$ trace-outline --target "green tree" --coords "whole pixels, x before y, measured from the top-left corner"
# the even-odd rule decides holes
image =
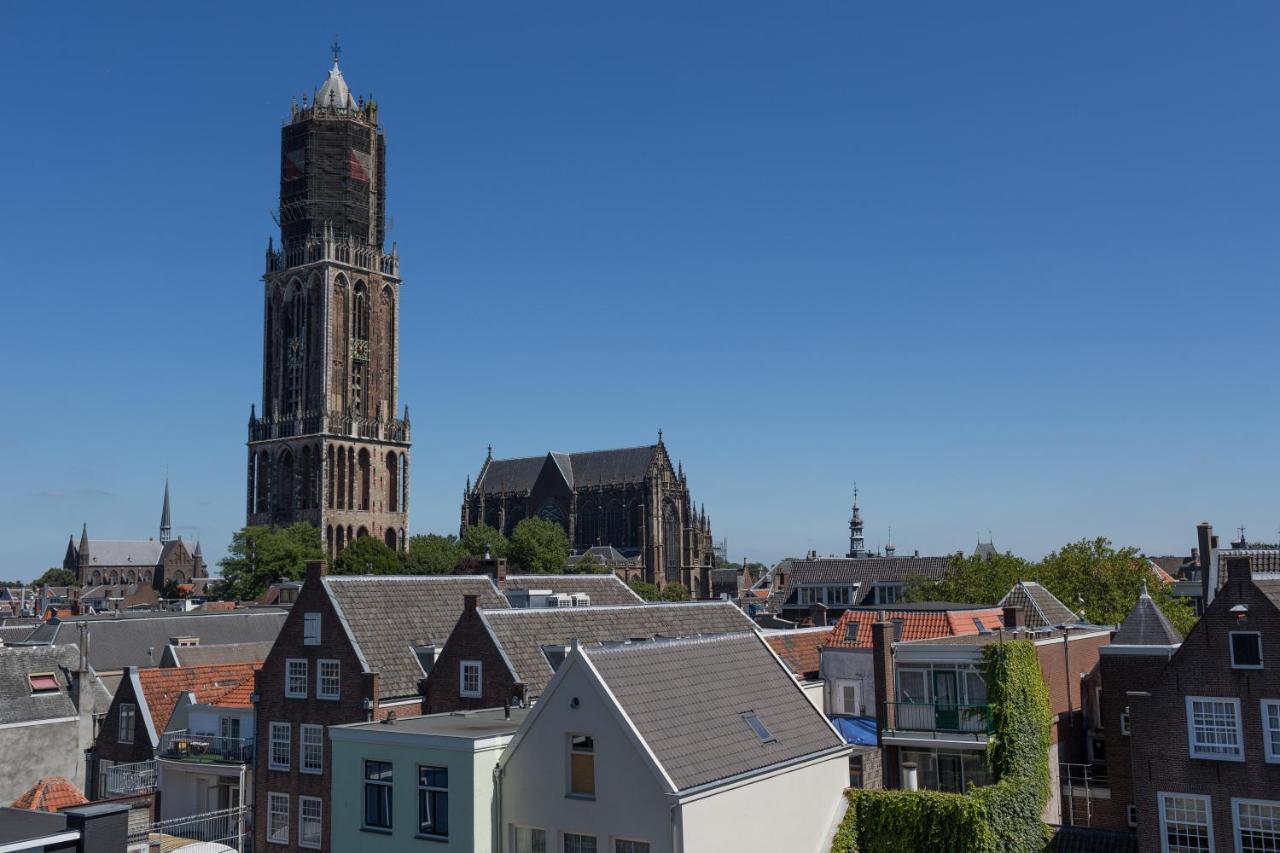
[[[342,575],[387,575],[402,574],[404,570],[404,562],[399,554],[379,539],[372,536],[363,536],[348,544],[332,563],[332,573]]]
[[[159,597],[163,599],[174,600],[186,598],[186,594],[180,589],[180,586],[175,579],[168,579],[164,584],[161,590]]]
[[[582,556],[578,561],[568,567],[567,572],[573,574],[591,574],[604,573],[608,571],[601,560],[593,554],[587,553]]]
[[[628,585],[638,596],[647,601],[654,601],[659,600],[660,593],[656,585],[635,578],[630,581]]]
[[[45,584],[52,586],[74,586],[78,584],[78,580],[75,573],[63,568],[50,568],[32,583],[35,587]]]
[[[908,602],[935,601],[965,603],[993,604],[1001,600],[1020,579],[1032,580],[1033,564],[1011,554],[997,554],[989,561],[977,556],[968,556],[958,553],[952,556],[943,575],[937,578],[927,578],[919,575],[907,576],[905,594]]]
[[[664,601],[686,601],[690,600],[691,596],[690,590],[678,581],[667,585],[659,594],[659,600]]]
[[[404,561],[407,574],[449,574],[454,570],[464,552],[458,538],[452,535],[425,534],[411,536],[408,541],[407,550]]]
[[[460,540],[460,544],[464,553],[481,558],[487,550],[495,558],[509,557],[509,542],[499,531],[485,524],[467,526]]]
[[[568,537],[560,524],[538,517],[521,520],[513,530],[506,556],[513,567],[534,573],[559,573],[565,570],[569,549]]]
[[[271,583],[283,578],[296,580],[303,577],[306,561],[324,559],[319,529],[304,521],[287,527],[251,526],[243,528],[234,534],[226,556],[219,562],[223,583],[219,585],[221,594],[228,599],[248,600],[258,598]]]

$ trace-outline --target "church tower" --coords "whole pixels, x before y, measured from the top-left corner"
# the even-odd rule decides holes
[[[863,523],[858,502],[858,490],[855,484],[854,490],[852,512],[849,524],[850,530],[850,550],[847,555],[848,558],[863,558],[868,556],[865,543]]]
[[[340,69],[335,44],[332,66],[322,87],[294,104],[282,129],[279,208],[280,246],[268,243],[263,295],[264,332],[261,414],[250,410],[248,447],[247,520],[250,525],[287,525],[304,520],[320,528],[327,552],[334,557],[355,537],[377,536],[395,550],[406,547],[410,429],[407,405],[401,418],[395,417],[398,402],[399,266],[395,247],[385,252],[385,141],[373,98],[353,97]]]

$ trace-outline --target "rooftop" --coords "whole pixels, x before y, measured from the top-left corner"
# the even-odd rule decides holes
[[[404,717],[398,717],[392,722],[373,721],[333,727],[329,730],[374,731],[407,735],[427,735],[473,739],[483,739],[515,733],[531,710],[527,707],[514,707],[509,710],[509,719],[504,708]]]
[[[87,804],[89,800],[80,789],[63,776],[50,776],[41,779],[10,804],[12,808],[55,812],[65,807]]]

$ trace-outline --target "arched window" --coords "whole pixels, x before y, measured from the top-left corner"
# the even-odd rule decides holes
[[[327,505],[329,509],[335,508],[335,452],[333,446],[329,446],[327,450],[327,475],[326,479],[327,493]],[[332,552],[332,546],[329,551]]]
[[[621,501],[617,499],[609,500],[605,513],[605,531],[603,544],[618,547],[629,547],[633,544],[627,541],[625,529],[626,525],[625,510]]]
[[[665,569],[666,578],[668,582],[675,582],[680,580],[680,557],[681,533],[678,514],[675,507],[670,502],[663,504],[663,526]]]
[[[369,318],[369,305],[367,292],[364,281],[358,281],[355,286],[353,293],[353,317],[352,338],[359,340],[368,340]]]
[[[407,550],[407,542],[404,528],[400,528],[399,537],[400,547],[402,551]]]
[[[92,582],[94,585],[98,585],[102,583],[102,576],[100,571],[95,570],[92,575]]]
[[[125,576],[125,583],[132,584],[136,582],[136,575],[133,570],[129,570]]]
[[[347,542],[349,543],[354,540],[354,536],[352,528],[349,524],[346,529],[347,533]]]
[[[185,575],[182,571],[175,571],[173,577],[173,581],[177,584],[184,584],[188,581]]]
[[[395,313],[395,299],[394,292],[390,285],[385,285],[382,291],[385,315],[385,338],[382,343],[381,352],[385,355],[383,369],[385,395],[387,402],[388,416],[394,418],[396,403],[394,396],[395,384],[392,380],[394,376],[394,363],[396,354]]]
[[[387,510],[393,512],[399,511],[399,456],[393,451],[389,451],[386,456],[385,461],[387,480]],[[389,532],[394,539],[394,530]]]
[[[285,370],[286,398],[286,413],[297,416],[303,411],[305,399],[304,378],[308,320],[308,305],[307,292],[296,279],[290,287],[285,307],[282,362]]]
[[[334,557],[334,529],[332,525],[326,526],[326,552],[330,558]]]
[[[295,488],[294,477],[295,477],[293,456],[291,451],[287,449],[281,453],[278,469],[279,494],[278,509],[287,511],[293,509],[294,505]]]
[[[343,550],[346,543],[346,533],[343,527],[339,526],[336,530],[336,550],[333,552],[335,557],[339,555]]]
[[[347,505],[349,509],[356,509],[356,498],[355,483],[356,479],[355,454],[354,448],[346,448],[348,466],[346,487],[348,492],[347,497]]]
[[[384,541],[388,548],[393,550],[398,550],[397,541],[397,535],[394,528],[387,528],[384,535]]]
[[[547,500],[541,507],[538,512],[538,516],[549,521],[556,523],[567,530],[565,515],[560,506],[551,500]]]
[[[408,512],[408,460],[406,455],[402,452],[399,456],[400,475],[398,480],[401,491],[400,512]],[[400,538],[403,542],[403,531]]]
[[[367,415],[367,371],[369,355],[369,301],[364,282],[357,282],[353,292],[353,306],[352,329],[353,346],[351,378],[351,414],[361,417]]]
[[[370,455],[367,449],[362,448],[359,453],[358,461],[359,469],[360,509],[367,512],[370,508],[371,464]]]
[[[366,527],[360,526],[356,532],[356,538],[363,538],[368,536],[368,531]]]
[[[337,509],[346,509],[347,475],[347,455],[344,448],[337,448],[337,480],[335,485],[337,494],[336,505]],[[331,455],[334,449],[331,448]]]
[[[265,449],[258,453],[256,460],[255,479],[255,513],[266,513],[268,509],[269,485],[269,455]]]
[[[112,570],[110,574],[110,581],[111,585],[117,585],[119,582],[119,576],[118,571]]]
[[[304,446],[301,456],[302,472],[302,485],[300,498],[300,509],[309,509],[310,505],[312,482],[312,469],[311,450],[309,446]]]

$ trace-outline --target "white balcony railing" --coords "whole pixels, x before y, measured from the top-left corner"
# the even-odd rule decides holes
[[[150,793],[155,790],[156,780],[155,760],[123,764],[119,764],[107,767],[103,775],[103,797],[111,797]]]

